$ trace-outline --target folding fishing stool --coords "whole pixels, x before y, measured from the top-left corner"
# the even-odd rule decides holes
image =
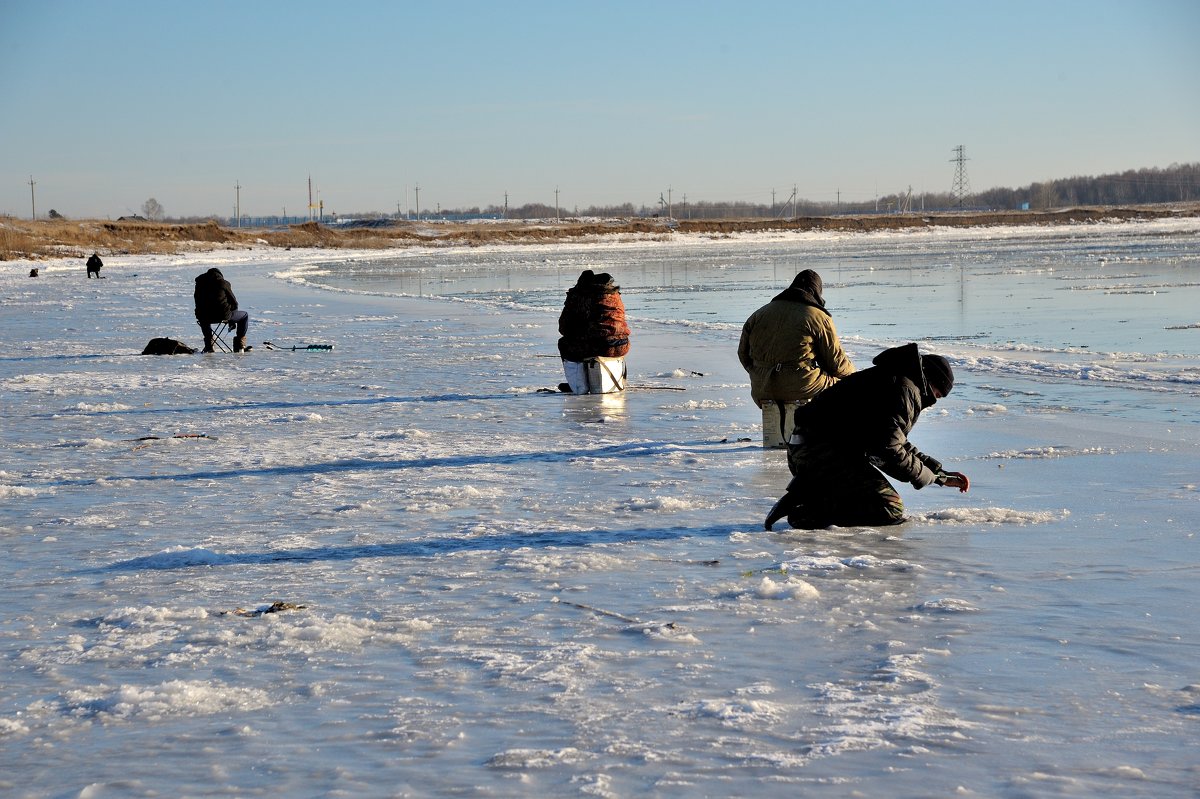
[[[232,347],[224,340],[223,336],[226,332],[234,329],[233,325],[227,321],[212,324],[214,350],[230,354],[234,353]],[[204,323],[198,322],[198,326],[201,328],[202,336],[206,329]]]

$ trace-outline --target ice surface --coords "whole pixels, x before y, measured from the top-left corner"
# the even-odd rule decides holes
[[[1200,224],[1181,221],[1036,229],[939,230],[860,236],[821,233],[370,253],[256,250],[106,259],[107,281],[85,281],[81,261],[0,265],[4,351],[0,355],[0,534],[6,550],[0,587],[0,793],[13,796],[422,795],[1194,796],[1196,744],[1200,401]],[[858,367],[885,346],[912,339],[952,360],[956,390],[920,420],[913,441],[973,479],[971,493],[901,487],[911,521],[900,527],[761,532],[762,516],[789,479],[783,453],[761,449],[760,417],[734,353],[742,319],[808,266],[822,273],[838,330]],[[538,391],[562,381],[555,350],[557,312],[566,288],[583,268],[611,270],[622,285],[634,333],[626,395],[582,398]],[[252,318],[248,356],[137,356],[155,335],[199,342],[190,306],[192,278],[215,264],[227,275]],[[335,344],[331,352],[268,351],[259,342]]]

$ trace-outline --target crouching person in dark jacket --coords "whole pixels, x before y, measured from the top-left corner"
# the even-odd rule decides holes
[[[196,318],[204,333],[204,353],[212,353],[214,341],[212,326],[216,324],[226,324],[236,328],[233,352],[249,351],[253,348],[245,344],[249,317],[246,311],[238,309],[238,303],[229,283],[215,266],[196,278],[194,294]]]
[[[788,461],[793,477],[784,496],[774,505],[763,524],[767,530],[785,515],[791,527],[812,529],[830,526],[891,525],[905,521],[903,501],[884,475],[912,484],[917,490],[933,483],[968,491],[969,479],[960,472],[945,472],[941,463],[916,449],[907,439],[921,412],[949,393],[954,383],[950,364],[939,355],[920,355],[916,344],[908,344],[879,353],[871,368],[849,375],[797,409],[795,434],[788,445]]]

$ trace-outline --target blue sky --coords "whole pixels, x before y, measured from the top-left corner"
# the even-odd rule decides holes
[[[32,175],[39,217],[53,208],[70,217],[117,217],[156,197],[168,215],[232,214],[238,183],[243,214],[304,214],[310,174],[328,213],[410,210],[419,184],[421,209],[477,206],[555,201],[556,187],[563,209],[622,202],[651,206],[669,189],[673,200],[783,201],[796,185],[801,198],[861,200],[905,190],[948,192],[954,176],[953,147],[964,144],[971,188],[1018,187],[1039,180],[1200,161],[1200,2],[1193,0],[942,2],[676,2],[539,2],[233,2],[0,0],[0,214],[30,216]]]

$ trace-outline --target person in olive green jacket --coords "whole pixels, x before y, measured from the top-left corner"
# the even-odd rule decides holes
[[[822,279],[814,270],[805,270],[796,275],[790,287],[753,313],[744,324],[738,348],[739,360],[750,376],[752,398],[760,408],[765,401],[793,402],[807,401],[856,370],[843,351],[831,317],[822,297]]]

